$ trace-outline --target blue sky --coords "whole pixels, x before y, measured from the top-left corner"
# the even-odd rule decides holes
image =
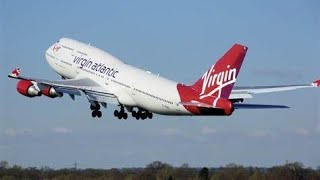
[[[187,162],[192,166],[222,166],[230,163],[234,163],[250,166],[271,166],[285,163],[285,161],[299,161],[308,166],[315,167],[320,165],[320,132],[319,89],[310,89],[274,94],[258,95],[247,103],[285,104],[292,108],[283,110],[249,110],[237,111],[230,117],[169,117],[157,115],[150,121],[138,121],[131,119],[124,121],[117,120],[112,116],[115,106],[110,106],[104,112],[102,120],[93,120],[90,114],[89,105],[85,97],[77,98],[74,103],[68,96],[58,99],[50,99],[45,97],[29,99],[16,93],[16,81],[6,78],[7,74],[15,67],[21,67],[24,75],[49,79],[59,78],[45,61],[44,52],[48,47],[62,37],[74,38],[100,48],[128,63],[180,82],[193,83],[218,58],[234,43],[241,43],[247,45],[249,49],[236,85],[268,85],[302,83],[308,83],[320,77],[319,68],[320,50],[320,17],[318,1],[273,1],[162,1],[158,2],[144,1],[29,1],[1,0],[0,5],[0,57],[1,61],[0,114],[0,160],[8,160],[11,165],[15,163],[25,166],[48,166],[56,168],[71,167],[76,160],[81,168],[93,167],[101,168],[144,166],[151,161],[158,160],[177,166]]]

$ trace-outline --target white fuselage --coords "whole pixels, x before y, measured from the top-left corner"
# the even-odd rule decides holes
[[[62,38],[59,42],[51,46],[46,52],[46,58],[50,66],[60,75],[68,79],[81,78],[89,78],[97,83],[108,93],[116,95],[120,104],[130,107],[137,107],[160,114],[175,115],[191,115],[191,113],[185,109],[183,105],[180,104],[181,100],[177,88],[177,83],[159,76],[124,63],[111,55],[101,50],[74,40]]]

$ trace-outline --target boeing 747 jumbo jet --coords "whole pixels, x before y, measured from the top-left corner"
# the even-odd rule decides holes
[[[46,60],[51,67],[61,76],[62,80],[53,81],[20,76],[20,69],[16,68],[9,75],[10,78],[18,79],[17,87],[17,91],[21,94],[28,97],[34,97],[43,95],[52,98],[61,97],[66,93],[74,100],[76,96],[85,95],[89,102],[93,117],[101,118],[102,114],[100,110],[102,105],[105,109],[108,103],[118,105],[120,110],[114,110],[114,116],[120,119],[128,119],[128,111],[134,118],[142,120],[153,117],[153,113],[165,115],[187,115],[191,116],[195,115],[230,116],[235,109],[254,109],[277,108],[288,108],[287,106],[277,105],[251,104],[243,104],[244,99],[251,98],[256,94],[292,90],[301,88],[320,87],[320,79],[309,84],[274,86],[248,87],[234,87],[239,72],[247,51],[247,47],[236,43],[192,85],[187,85],[175,82],[127,64],[99,49],[72,39],[63,38],[48,48],[45,54]]]

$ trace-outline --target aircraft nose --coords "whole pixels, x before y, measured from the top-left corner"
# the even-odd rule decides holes
[[[58,41],[49,47],[46,51],[48,53],[53,54],[57,52],[61,49],[61,45],[59,44],[60,40]]]
[[[51,52],[54,45],[51,45],[46,51],[46,53],[50,53]]]
[[[48,61],[55,59],[54,56],[54,51],[56,44],[51,45],[48,49],[47,49],[45,53],[46,59]]]

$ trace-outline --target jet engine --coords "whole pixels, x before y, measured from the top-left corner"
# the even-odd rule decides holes
[[[50,97],[50,98],[61,97],[63,96],[63,94],[59,92],[58,93],[54,87],[47,86],[49,87],[46,87],[41,91],[43,95]]]
[[[42,92],[37,89],[31,81],[25,80],[20,80],[17,85],[17,91],[21,94],[25,96],[30,97],[41,96]]]

